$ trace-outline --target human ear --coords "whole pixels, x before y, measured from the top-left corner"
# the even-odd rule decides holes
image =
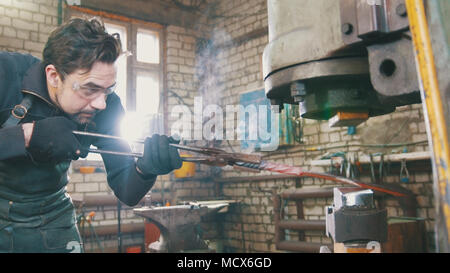
[[[57,88],[60,80],[61,80],[60,75],[56,69],[56,68],[54,65],[50,64],[45,67],[46,78],[47,80],[47,84],[55,88]]]

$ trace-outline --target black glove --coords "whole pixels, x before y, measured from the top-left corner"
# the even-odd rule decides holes
[[[169,143],[179,143],[172,138],[162,135],[154,134],[151,138],[147,137],[145,140],[143,157],[137,160],[137,166],[140,172],[146,176],[153,175],[162,175],[170,173],[172,170],[180,168],[182,165],[182,161],[180,157],[176,148],[169,146]]]
[[[47,118],[34,122],[33,130],[29,144],[28,151],[33,160],[39,163],[57,163],[66,160],[76,160],[80,156],[81,144],[72,132],[77,128],[76,124],[70,120],[61,116],[53,117]]]

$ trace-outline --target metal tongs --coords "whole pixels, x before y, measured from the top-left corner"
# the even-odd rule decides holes
[[[178,149],[198,153],[206,156],[192,157],[181,157],[182,160],[186,162],[191,162],[222,167],[228,165],[240,168],[255,170],[260,170],[261,156],[241,153],[229,153],[224,150],[215,148],[209,148],[183,145],[171,143],[169,145]],[[136,140],[128,140],[121,137],[102,134],[79,131],[73,131],[74,134],[79,135],[112,139],[129,142],[139,143],[143,144],[145,141],[140,139]],[[90,152],[102,154],[109,154],[135,157],[139,158],[143,157],[143,153],[124,152],[105,150],[88,148],[89,153]]]

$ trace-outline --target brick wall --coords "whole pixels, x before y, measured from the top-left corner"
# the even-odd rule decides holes
[[[0,50],[13,51],[28,53],[39,58],[42,58],[42,51],[49,34],[57,25],[58,16],[57,9],[58,0],[2,0],[0,3]]]

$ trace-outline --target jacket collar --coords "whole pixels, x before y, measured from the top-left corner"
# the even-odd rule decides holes
[[[22,84],[22,93],[28,93],[34,95],[44,101],[52,107],[57,108],[57,106],[51,101],[47,87],[47,83],[44,69],[43,64],[39,62],[30,67],[24,76]]]

